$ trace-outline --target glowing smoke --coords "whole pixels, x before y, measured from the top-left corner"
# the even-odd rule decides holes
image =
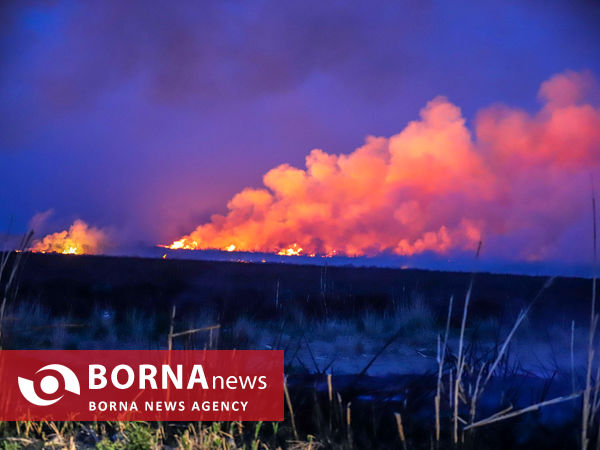
[[[456,249],[472,249],[482,237],[502,244],[502,238],[510,238],[512,256],[533,260],[552,256],[567,232],[589,206],[590,175],[600,164],[600,109],[585,97],[596,88],[589,73],[565,72],[543,83],[538,93],[543,107],[534,115],[504,106],[493,106],[478,112],[473,133],[467,128],[459,108],[443,97],[435,98],[422,109],[419,120],[411,122],[399,133],[390,137],[368,137],[364,145],[349,154],[334,155],[315,148],[307,157],[305,171],[285,164],[268,171],[263,179],[264,188],[247,188],[235,195],[228,205],[227,215],[213,215],[210,221],[172,244],[171,248],[206,249],[228,249],[296,254],[327,254],[368,255],[386,252],[409,255],[430,251],[443,253]]]
[[[108,241],[107,233],[103,230],[88,226],[83,220],[75,220],[69,229],[47,235],[41,240],[35,241],[30,250],[34,252],[49,253],[78,254],[98,254],[104,249]]]

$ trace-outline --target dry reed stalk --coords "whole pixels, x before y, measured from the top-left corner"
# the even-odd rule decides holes
[[[459,338],[459,346],[457,358],[457,371],[456,378],[454,382],[453,408],[453,440],[456,445],[458,442],[458,412],[459,390],[463,371],[465,363],[463,354],[464,340],[464,335],[466,324],[469,303],[470,301],[473,283],[473,278],[472,278],[466,294]]]
[[[2,334],[3,324],[6,307],[9,297],[16,298],[18,287],[13,284],[16,283],[17,273],[20,267],[23,256],[26,251],[30,246],[33,236],[33,231],[28,231],[22,238],[16,250],[2,252],[0,259],[0,287],[2,287],[2,283],[7,272],[9,273],[7,278],[4,282],[2,292],[0,292],[2,299],[0,306],[0,349],[2,349]],[[8,265],[12,255],[14,255],[14,259],[11,266]]]
[[[600,392],[600,382],[597,380],[600,380],[600,364],[597,364],[595,377],[593,379],[593,394],[592,399],[590,402],[590,425],[593,424],[600,407],[600,400],[599,396]],[[600,321],[600,315],[596,315],[595,327],[597,328]]]
[[[480,389],[480,384],[483,372],[487,366],[487,363],[483,363],[479,371],[473,393],[471,397],[470,420],[468,422],[473,423],[476,413],[477,402],[480,395],[483,390],[483,388]]]
[[[600,450],[600,422],[598,425],[596,444],[596,450]]]
[[[596,202],[593,176],[591,180],[592,199],[592,214],[593,236],[593,264],[592,293],[590,319],[590,325],[588,345],[588,353],[585,389],[583,395],[582,420],[581,443],[582,450],[587,450],[589,442],[588,429],[591,416],[590,406],[591,384],[591,375],[595,356],[594,351],[594,340],[598,319],[596,315],[596,276],[597,254],[597,231],[596,208]]]
[[[588,429],[592,418],[591,399],[592,383],[591,376],[595,355],[594,343],[595,337],[595,331],[597,327],[598,320],[598,316],[596,315],[591,319],[589,335],[588,353],[586,375],[586,381],[585,388],[583,392],[582,423],[582,432],[581,439],[582,449],[586,450],[589,444]]]
[[[173,335],[174,325],[176,314],[176,307],[177,306],[173,305],[171,314],[169,330],[168,339],[168,346],[167,363],[170,367],[171,361],[171,353],[173,341]],[[168,389],[166,393],[166,398],[167,402],[170,401],[170,389]]]
[[[453,304],[453,295],[450,299],[444,339],[441,351],[438,351],[438,361],[439,365],[438,370],[437,389],[435,399],[435,421],[436,441],[439,442],[440,436],[440,411],[441,395],[442,381],[443,369],[450,327]]]
[[[338,417],[340,422],[343,422],[344,418],[343,417],[344,412],[343,407],[343,403],[342,398],[339,392],[336,393],[336,394],[338,405]]]
[[[284,378],[284,392],[288,409],[290,413],[291,422],[295,440],[298,441],[299,439],[297,430],[295,422],[295,418],[293,409],[287,385],[287,378]]]
[[[452,408],[453,406],[453,401],[452,403],[454,389],[453,388],[453,372],[451,369],[448,373],[448,379],[449,377],[448,384],[449,388],[448,391],[449,395],[448,402],[449,407]]]
[[[453,440],[456,445],[458,442],[458,420],[465,421],[458,417],[459,393],[461,386],[462,376],[465,364],[463,351],[464,345],[464,336],[469,304],[473,287],[475,275],[473,271],[465,299],[459,339],[459,346],[457,360],[456,378],[454,382],[453,397]],[[475,257],[478,261],[482,246],[482,242],[479,241]]]
[[[170,333],[171,339],[173,338],[182,336],[192,334],[203,331],[211,331],[220,328],[220,324],[216,324],[218,325],[213,325],[199,328],[191,329],[175,333]]]
[[[170,323],[168,338],[168,350],[171,351],[172,349],[173,338],[174,324],[176,313],[176,306],[174,305],[173,304],[171,316]]]
[[[395,334],[390,337],[380,349],[371,359],[367,364],[357,376],[356,378],[359,378],[366,374],[367,371],[371,366],[395,340],[399,338],[403,330],[401,327]]]
[[[545,290],[549,288],[555,278],[550,276],[527,307],[520,311],[511,330],[505,339],[482,384],[480,383],[482,374],[486,364],[481,367],[476,382],[475,389],[471,398],[470,423],[473,423],[476,413],[477,402],[483,393],[487,384],[490,380],[505,354],[512,339],[517,330],[533,306],[541,296]]]
[[[488,383],[503,357],[510,342],[516,331],[526,316],[529,308],[520,311],[513,327],[507,336],[500,349],[497,356],[489,370],[487,375],[484,381],[483,386],[484,386]]]
[[[333,398],[332,379],[332,375],[327,373],[328,398],[329,400],[329,429],[330,433],[332,430],[332,426],[333,418],[332,420],[333,408]]]
[[[4,298],[9,294],[10,290],[13,286],[13,284],[16,280],[16,275],[20,266],[20,262],[27,249],[29,248],[33,236],[33,232],[31,231],[26,234],[22,238],[18,247],[17,250],[9,252],[4,263],[3,269],[0,273],[4,274],[4,270],[6,269],[7,261],[11,254],[15,255],[14,261],[11,268],[10,275],[8,279],[5,284],[4,293]]]
[[[346,413],[346,419],[347,433],[347,437],[348,443],[350,448],[352,448],[352,438],[351,417],[351,402],[347,402]]]
[[[486,425],[500,421],[505,420],[521,415],[525,413],[534,411],[546,406],[572,400],[582,395],[582,391],[565,396],[563,396],[535,404],[519,410],[504,414],[501,412],[493,415],[485,419],[466,425],[464,430],[467,430]]]
[[[405,436],[401,415],[400,413],[394,413],[395,418],[400,439],[404,450],[407,450],[407,446]]]
[[[600,398],[599,397],[600,383],[597,381],[600,380],[600,364],[598,364],[596,371],[595,384],[593,390],[593,398],[590,404],[590,418],[589,423],[594,424],[595,416],[598,410]],[[600,439],[596,440],[600,442]],[[598,315],[597,320],[598,322]]]
[[[321,374],[322,373],[316,361],[316,359],[314,355],[310,346],[310,344],[304,333],[303,334],[302,338],[303,337],[310,356],[314,366],[317,374]]]

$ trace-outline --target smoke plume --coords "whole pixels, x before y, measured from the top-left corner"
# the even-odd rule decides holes
[[[459,108],[444,97],[434,98],[420,112],[420,118],[409,123],[402,131],[388,138],[369,136],[361,147],[348,154],[331,154],[319,149],[312,150],[306,158],[306,169],[283,164],[265,173],[262,188],[246,188],[231,198],[226,215],[213,215],[211,220],[172,244],[170,248],[209,249],[315,254],[373,255],[388,251],[402,256],[431,251],[444,254],[451,251],[473,249],[481,238],[496,244],[499,253],[509,252],[511,257],[532,260],[555,257],[589,207],[590,177],[600,164],[600,109],[593,99],[596,87],[591,73],[564,72],[542,83],[539,93],[541,108],[534,114],[499,104],[478,112],[472,132],[467,126]]]
[[[96,254],[100,253],[105,249],[108,242],[108,236],[105,230],[89,226],[83,221],[78,219],[71,225],[69,229],[47,235],[41,240],[35,241],[30,250],[34,252],[49,253],[78,254]]]

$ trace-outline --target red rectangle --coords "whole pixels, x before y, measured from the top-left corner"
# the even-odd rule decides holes
[[[18,351],[0,350],[0,421],[25,420],[176,420],[194,421],[207,420],[232,421],[283,420],[284,414],[283,408],[284,356],[283,351],[261,351],[255,350],[239,351],[170,351],[136,350],[92,351],[28,350]]]

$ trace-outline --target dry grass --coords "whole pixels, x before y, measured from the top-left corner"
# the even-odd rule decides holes
[[[442,387],[442,379],[445,361],[446,351],[448,345],[448,341],[453,305],[453,297],[450,297],[448,312],[444,337],[440,351],[439,344],[440,341],[438,336],[438,362],[439,366],[438,371],[438,375],[436,387],[435,406],[435,430],[436,442],[439,443],[440,437],[440,411]]]
[[[3,250],[0,254],[0,346],[1,350],[3,347],[3,324],[5,316],[5,312],[8,304],[17,297],[18,289],[18,274],[21,267],[22,259],[30,245],[33,235],[33,231],[24,235],[16,249],[9,249]]]

